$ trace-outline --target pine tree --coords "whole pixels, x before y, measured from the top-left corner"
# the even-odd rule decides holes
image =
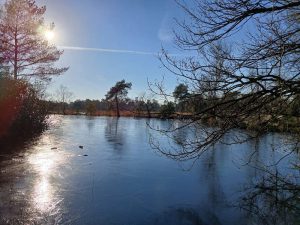
[[[124,98],[126,97],[128,93],[128,89],[131,89],[132,85],[132,83],[126,83],[124,79],[123,80],[116,83],[115,86],[111,87],[111,88],[106,95],[106,100],[112,100],[115,102],[116,108],[117,117],[120,117],[119,102],[120,98]]]
[[[8,67],[10,74],[14,79],[23,78],[29,79],[32,78],[37,78],[43,80],[49,80],[51,75],[59,75],[66,71],[69,68],[55,68],[54,63],[59,59],[63,52],[57,49],[55,46],[45,39],[44,34],[47,29],[54,29],[54,23],[46,27],[43,16],[46,10],[45,6],[40,7],[36,5],[35,1],[31,0],[8,0],[4,5],[0,21],[0,43],[1,47],[0,51],[1,67]]]

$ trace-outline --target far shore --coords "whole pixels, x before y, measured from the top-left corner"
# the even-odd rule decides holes
[[[139,111],[120,111],[120,117],[148,118],[167,119],[176,119],[195,120],[196,118],[194,114],[186,112],[177,112],[173,114],[167,116],[163,116],[158,112],[151,112],[150,115],[146,112],[142,111],[138,112]],[[274,132],[289,133],[300,130],[300,117],[288,117],[282,122],[273,122],[267,125],[267,132]],[[66,113],[58,112],[50,112],[50,114],[59,115],[71,115],[92,116],[99,117],[103,116],[112,117],[117,117],[116,112],[112,111],[98,111],[94,113],[90,114],[85,112],[77,112],[66,110]],[[256,125],[254,117],[243,124],[239,124],[237,128],[254,131],[261,129]],[[211,116],[207,116],[200,119],[202,123],[211,126],[217,126],[222,122],[217,120]],[[262,119],[267,121],[270,116],[265,115]]]
[[[117,115],[115,112],[111,111],[97,111],[93,113],[89,113],[80,111],[76,112],[76,111],[67,110],[64,112],[50,111],[50,114],[67,115],[74,115],[91,116],[105,116],[116,117]],[[148,117],[147,113],[139,113],[128,111],[120,111],[120,116],[123,117],[139,117],[137,116],[144,117]],[[151,117],[159,117],[158,114],[159,113],[151,113]]]

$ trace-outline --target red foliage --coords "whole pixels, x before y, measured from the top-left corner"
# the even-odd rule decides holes
[[[27,85],[21,82],[7,80],[1,84],[0,103],[0,137],[8,132],[9,128],[16,118],[22,106],[23,100],[27,90]]]

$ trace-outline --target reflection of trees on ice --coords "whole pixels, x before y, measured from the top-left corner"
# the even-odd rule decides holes
[[[107,118],[106,123],[105,132],[105,136],[106,140],[110,143],[114,150],[121,150],[123,149],[122,145],[124,145],[125,137],[123,132],[123,128],[119,126],[120,120],[121,119],[113,117],[111,118]]]

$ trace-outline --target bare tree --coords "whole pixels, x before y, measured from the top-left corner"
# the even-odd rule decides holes
[[[59,59],[63,52],[59,50],[45,39],[45,32],[49,29],[53,29],[55,25],[51,24],[48,26],[45,25],[43,16],[46,10],[46,6],[38,7],[34,0],[8,0],[4,5],[2,14],[0,16],[0,41],[1,45],[0,58],[2,66],[8,67],[11,75],[14,79],[21,78],[38,78],[44,80],[49,80],[49,76],[62,74],[69,68],[57,68],[52,64]]]
[[[161,61],[165,67],[179,77],[188,86],[191,93],[188,98],[195,99],[202,99],[208,104],[202,104],[202,108],[195,111],[190,122],[185,123],[183,127],[194,125],[200,134],[190,140],[187,140],[184,147],[180,150],[173,150],[163,149],[157,145],[153,145],[166,155],[179,160],[185,160],[198,157],[204,151],[216,143],[223,140],[224,135],[235,128],[251,128],[257,131],[255,136],[267,131],[270,127],[284,122],[287,107],[293,102],[300,91],[300,59],[299,55],[300,49],[300,25],[299,21],[300,9],[300,2],[293,0],[258,0],[254,1],[234,0],[197,0],[190,2],[176,1],[190,19],[179,23],[179,29],[176,35],[176,44],[184,51],[191,51],[191,56],[186,58],[170,56],[164,48],[161,57]],[[226,144],[239,143],[253,137],[253,135],[244,135],[240,137],[235,137]],[[217,125],[213,129],[202,126],[202,121],[208,118]],[[177,127],[172,129],[161,131],[170,137],[172,132],[182,127]]]
[[[70,102],[73,97],[73,93],[70,91],[69,90],[66,86],[60,85],[61,86],[57,89],[56,93],[57,101],[59,102],[61,106],[61,110],[64,115],[66,114],[66,107],[69,102],[70,104]]]
[[[160,107],[158,102],[152,97],[155,97],[151,94],[144,92],[137,98],[136,99],[136,110],[138,113],[146,111],[148,119],[149,118],[151,118],[153,112],[157,112],[159,108]]]

